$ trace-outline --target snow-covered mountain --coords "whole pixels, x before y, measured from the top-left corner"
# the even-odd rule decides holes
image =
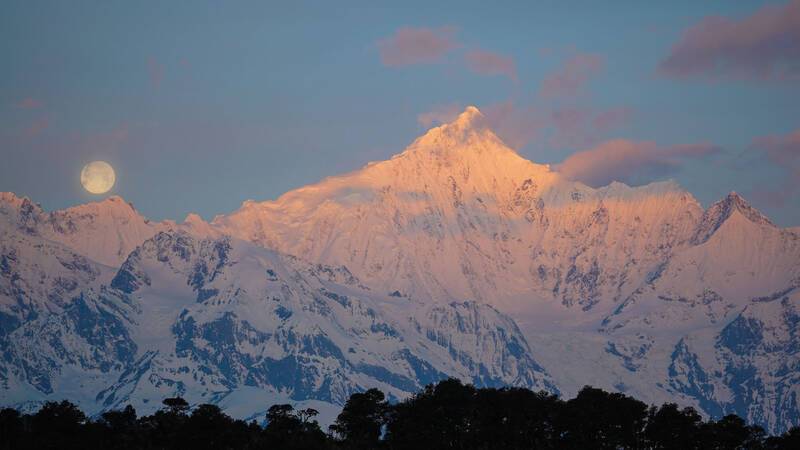
[[[126,202],[118,196],[111,196],[100,202],[90,203],[48,213],[29,199],[18,197],[12,193],[4,192],[0,194],[0,221],[5,221],[7,226],[60,243],[95,261],[108,266],[117,267],[125,260],[130,252],[157,232],[171,228],[175,225],[169,222],[155,223],[146,219],[136,211],[132,204]]]
[[[735,339],[725,332],[743,313],[757,323],[772,324],[771,310],[754,306],[771,300],[796,305],[800,283],[800,243],[796,229],[779,229],[735,192],[704,211],[691,194],[669,180],[633,188],[617,182],[597,190],[567,179],[549,167],[528,162],[506,146],[484,124],[480,112],[471,106],[453,122],[430,130],[400,154],[357,171],[290,192],[271,202],[245,202],[237,212],[213,219],[212,227],[269,248],[326,263],[345,265],[368,286],[424,299],[470,298],[490,304],[514,317],[524,331],[535,354],[565,393],[572,394],[585,384],[626,391],[653,402],[681,399],[711,414],[735,412],[775,430],[799,422],[797,384],[775,375],[774,364],[797,364],[797,345],[766,356],[758,345],[738,347],[744,354],[737,355],[714,343]],[[704,369],[708,393],[687,386],[674,365],[689,352],[700,362],[724,369]],[[730,372],[747,360],[760,361],[758,381],[742,388]],[[791,343],[798,323],[786,322],[782,339]],[[690,345],[697,333],[707,333],[705,349]]]
[[[332,412],[354,392],[377,386],[395,398],[401,398],[445,377],[454,376],[485,386],[517,385],[556,390],[555,384],[531,356],[530,347],[513,321],[490,306],[472,302],[426,303],[396,295],[372,292],[345,268],[313,264],[225,236],[213,239],[199,237],[182,230],[161,231],[138,246],[117,270],[112,270],[25,229],[11,228],[3,236],[1,305],[3,357],[0,368],[3,404],[24,405],[67,396],[91,412],[132,404],[143,412],[159,407],[161,398],[179,394],[194,402],[222,403],[246,417],[260,416],[274,401],[304,401]]]
[[[568,320],[601,318],[603,312],[633,293],[654,267],[665,262],[677,248],[691,240],[704,211],[695,199],[671,181],[633,188],[618,183],[596,190],[566,179],[545,165],[532,164],[507,147],[484,125],[479,111],[471,106],[454,122],[431,130],[389,161],[373,163],[360,170],[287,193],[275,201],[257,203],[249,201],[232,214],[215,218],[211,225],[231,235],[314,261],[345,265],[368,285],[403,292],[413,297],[438,299],[469,298],[495,305],[524,316],[525,321],[540,319],[551,323],[553,314],[561,314]]]
[[[275,201],[246,201],[239,210],[207,222],[192,214],[182,224],[148,222],[119,197],[50,214],[10,193],[0,198],[0,222],[3,228],[2,338],[10,356],[1,368],[4,404],[73,393],[100,409],[132,402],[138,407],[175,392],[197,401],[214,401],[247,415],[259,409],[248,400],[287,399],[340,403],[354,390],[376,385],[397,398],[447,374],[484,385],[515,384],[573,394],[585,384],[623,391],[652,402],[679,401],[713,415],[734,412],[775,432],[800,423],[799,355],[800,232],[778,228],[734,192],[705,210],[690,194],[670,180],[633,188],[617,182],[597,190],[570,180],[548,166],[529,162],[504,145],[485,125],[481,113],[472,106],[451,123],[432,129],[392,159],[286,193]],[[82,258],[84,269],[71,270],[58,261]],[[73,322],[83,314],[94,317],[90,330]],[[94,336],[104,330],[124,330],[117,338]],[[49,393],[36,386],[44,376],[53,387]],[[76,374],[94,373],[76,387]]]

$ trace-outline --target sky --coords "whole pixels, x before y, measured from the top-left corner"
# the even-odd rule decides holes
[[[0,190],[27,196],[51,210],[99,199],[80,188],[80,169],[91,160],[109,161],[118,173],[112,194],[120,195],[151,219],[181,219],[192,211],[206,218],[236,210],[245,199],[272,200],[283,192],[396,155],[426,129],[451,118],[470,104],[477,106],[500,137],[523,156],[595,187],[616,180],[635,185],[673,177],[705,206],[736,190],[781,226],[800,226],[800,2],[730,1],[618,2],[558,1],[486,3],[462,0],[457,2],[232,2],[6,1],[0,23]]]

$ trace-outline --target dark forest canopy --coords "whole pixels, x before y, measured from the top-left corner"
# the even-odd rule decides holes
[[[69,401],[47,403],[35,414],[22,414],[13,409],[0,410],[0,449],[428,449],[800,449],[800,428],[796,427],[780,436],[768,437],[760,427],[747,425],[735,414],[705,422],[693,408],[680,408],[674,404],[651,407],[629,396],[586,387],[573,399],[566,401],[548,393],[518,388],[478,388],[450,379],[426,387],[422,392],[402,402],[390,404],[379,390],[373,389],[352,395],[333,425],[325,433],[314,418],[318,412],[312,409],[295,410],[291,405],[275,405],[269,408],[263,425],[232,419],[214,405],[204,404],[192,407],[182,398],[165,398],[163,408],[150,416],[138,417],[131,405],[120,411],[109,411],[92,420]]]

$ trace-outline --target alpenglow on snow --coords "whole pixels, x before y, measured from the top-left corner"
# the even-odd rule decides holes
[[[734,192],[705,210],[689,193],[670,180],[637,187],[616,183],[596,189],[565,178],[548,166],[529,162],[508,147],[487,127],[478,109],[470,106],[454,122],[433,128],[393,158],[286,193],[274,201],[245,202],[239,210],[207,222],[192,214],[182,223],[148,221],[119,196],[53,213],[11,193],[0,194],[0,332],[4,359],[0,363],[0,402],[31,409],[43,401],[68,397],[90,413],[132,404],[143,413],[157,408],[162,397],[181,395],[193,403],[214,402],[238,417],[256,417],[276,401],[309,404],[332,416],[351,393],[375,386],[397,400],[432,382],[452,375],[480,386],[524,386],[573,396],[584,384],[624,392],[652,403],[675,401],[715,417],[733,412],[776,433],[798,424],[800,389],[800,236],[795,229],[780,229]]]

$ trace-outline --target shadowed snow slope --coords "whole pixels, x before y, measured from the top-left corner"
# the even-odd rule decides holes
[[[21,405],[67,396],[92,412],[130,404],[143,411],[155,409],[163,397],[180,395],[195,403],[208,402],[226,404],[248,418],[262,413],[275,401],[315,401],[340,405],[354,392],[377,386],[395,398],[404,397],[428,384],[453,375],[481,386],[515,385],[557,390],[545,371],[534,361],[526,341],[514,322],[489,306],[466,301],[436,304],[372,292],[344,268],[311,264],[231,238],[203,239],[182,231],[160,232],[140,245],[104,285],[97,282],[105,269],[39,237],[13,232],[14,238],[4,239],[4,267],[12,281],[0,299],[4,328],[1,336],[4,357],[0,370],[3,403]],[[43,274],[61,280],[52,284],[60,289],[39,290],[35,283]],[[27,258],[47,264],[42,274],[23,263]],[[76,280],[61,278],[65,263],[75,267],[74,259],[85,265],[66,272]],[[254,398],[254,404],[227,404],[227,398]],[[19,300],[36,300],[20,310]],[[241,395],[242,389],[260,392],[254,396]],[[38,245],[27,245],[28,240],[38,240]]]

